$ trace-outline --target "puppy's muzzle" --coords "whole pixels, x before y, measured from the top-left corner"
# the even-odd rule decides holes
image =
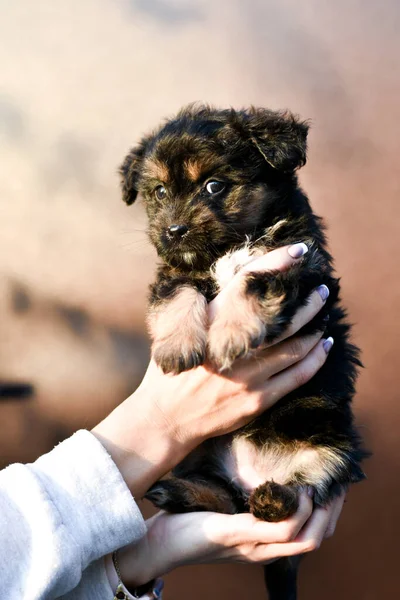
[[[174,224],[167,228],[167,238],[170,240],[178,241],[186,235],[189,229],[186,225],[182,225]]]

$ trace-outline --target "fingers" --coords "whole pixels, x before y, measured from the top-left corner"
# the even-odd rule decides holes
[[[311,517],[295,539],[285,544],[277,545],[273,548],[270,544],[268,550],[268,556],[272,555],[281,556],[288,556],[300,554],[312,551],[319,548],[324,538],[329,537],[333,534],[345,500],[345,493],[339,497],[335,498],[327,507],[316,508]]]
[[[265,382],[269,378],[292,366],[305,358],[321,339],[323,334],[322,331],[318,331],[312,335],[291,338],[275,346],[266,349],[262,351],[256,356],[255,360],[249,361],[244,359],[236,363],[235,369],[245,374],[250,386],[254,387]]]
[[[329,289],[324,284],[311,293],[306,305],[298,309],[293,318],[291,323],[282,335],[273,342],[274,345],[292,336],[300,330],[305,325],[312,320],[315,316],[323,307],[329,295]]]
[[[279,523],[274,524],[277,530],[276,533],[277,538],[276,541],[285,542],[289,542],[297,537],[299,533],[310,518],[313,510],[313,503],[311,497],[305,491],[300,494],[299,501],[299,507],[296,513],[291,517]]]
[[[239,273],[239,277],[242,272],[254,272],[268,270],[284,270],[288,268],[309,250],[305,244],[297,244],[292,246],[281,248],[257,259],[244,267]],[[293,318],[291,323],[283,335],[273,342],[275,344],[295,334],[319,312],[325,303],[329,295],[329,288],[325,285],[320,285],[310,296],[307,304],[299,309]]]
[[[195,513],[168,516],[172,543],[179,546],[178,559],[177,564],[211,563],[222,562],[239,562],[264,564],[277,558],[305,553],[319,548],[332,523],[336,524],[337,519],[343,504],[344,496],[335,499],[328,507],[313,509],[312,499],[305,490],[299,495],[299,507],[295,515],[279,523],[270,523],[258,520],[252,515],[247,513],[232,515],[225,515],[214,513]],[[174,525],[176,519],[180,519],[180,525]],[[188,522],[182,528],[182,519]],[[182,543],[182,532],[186,530]],[[182,563],[181,556],[185,557]],[[163,534],[165,538],[165,528]]]
[[[303,242],[289,246],[287,246],[273,250],[262,256],[255,259],[249,263],[239,271],[238,275],[245,273],[252,272],[277,271],[275,270],[283,271],[287,270],[303,256],[307,253],[308,247]]]
[[[240,533],[240,537],[235,541],[236,545],[253,543],[257,544],[274,543],[281,543],[288,542],[295,539],[298,534],[310,517],[313,509],[313,504],[311,498],[304,491],[299,498],[299,507],[296,513],[291,517],[278,523],[271,523],[262,521],[257,519],[251,515],[245,515],[249,517],[249,521]]]
[[[326,508],[316,508],[305,526],[299,534],[294,540],[284,544],[270,544],[268,550],[268,556],[277,557],[292,556],[313,551],[319,548],[323,539],[331,517],[331,512]]]
[[[324,537],[327,538],[331,537],[334,533],[336,528],[337,522],[340,516],[345,501],[346,495],[344,492],[341,496],[334,499],[331,504],[330,507],[331,516]]]
[[[332,338],[328,338],[327,340],[323,339],[311,350],[305,358],[293,366],[270,378],[264,387],[265,395],[265,399],[268,404],[263,410],[271,406],[271,401],[275,402],[289,393],[307,383],[318,371],[326,361],[327,355],[333,342]]]
[[[319,548],[323,539],[331,517],[331,513],[328,506],[328,508],[317,508],[315,509],[311,518],[305,527],[294,541],[290,543],[292,552],[295,554],[313,551]]]

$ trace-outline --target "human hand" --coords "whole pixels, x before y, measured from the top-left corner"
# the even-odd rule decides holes
[[[275,344],[261,351],[252,359],[238,360],[229,373],[219,374],[209,364],[176,375],[164,374],[152,360],[141,384],[134,394],[119,406],[100,424],[92,430],[110,453],[135,496],[142,496],[152,484],[177,464],[194,448],[207,438],[228,433],[242,426],[269,408],[280,399],[312,378],[324,363],[327,355],[322,338],[322,332],[300,338],[291,337],[316,315],[325,302],[323,295],[317,290],[310,295],[309,303],[297,311],[290,326]],[[288,268],[297,260],[289,252],[296,254],[303,244],[272,251],[247,265],[243,270],[283,270]],[[220,300],[218,296],[209,306],[211,320],[218,309]],[[229,293],[228,285],[221,294]],[[232,281],[242,276],[240,271]]]
[[[325,508],[313,508],[312,500],[304,491],[300,497],[299,509],[291,518],[278,523],[269,523],[258,520],[251,514],[226,515],[214,513],[199,513],[171,514],[160,512],[147,521],[148,533],[140,542],[122,549],[117,553],[122,579],[126,585],[135,587],[183,565],[238,562],[264,565],[279,558],[306,553],[318,548],[324,538],[332,536],[342,509],[345,495],[336,498]]]

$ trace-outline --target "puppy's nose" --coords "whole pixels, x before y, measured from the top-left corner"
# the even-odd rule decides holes
[[[173,225],[169,226],[167,230],[167,235],[172,239],[178,239],[182,237],[187,233],[188,229],[187,225],[183,225],[173,224]]]

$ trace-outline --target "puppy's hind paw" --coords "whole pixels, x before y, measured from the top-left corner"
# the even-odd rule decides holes
[[[250,496],[249,501],[250,512],[257,518],[269,522],[278,522],[284,520],[294,514],[298,508],[298,489],[293,486],[278,484],[272,481],[268,481],[255,489]]]
[[[145,498],[151,501],[156,507],[171,513],[182,513],[202,511],[217,512],[227,514],[233,514],[237,512],[235,504],[229,491],[217,484],[212,482],[189,480],[172,477],[157,482],[152,486],[146,494]]]
[[[174,483],[167,480],[162,480],[155,483],[148,491],[144,497],[151,502],[156,507],[172,513],[180,512],[181,498],[176,496],[176,492]]]

